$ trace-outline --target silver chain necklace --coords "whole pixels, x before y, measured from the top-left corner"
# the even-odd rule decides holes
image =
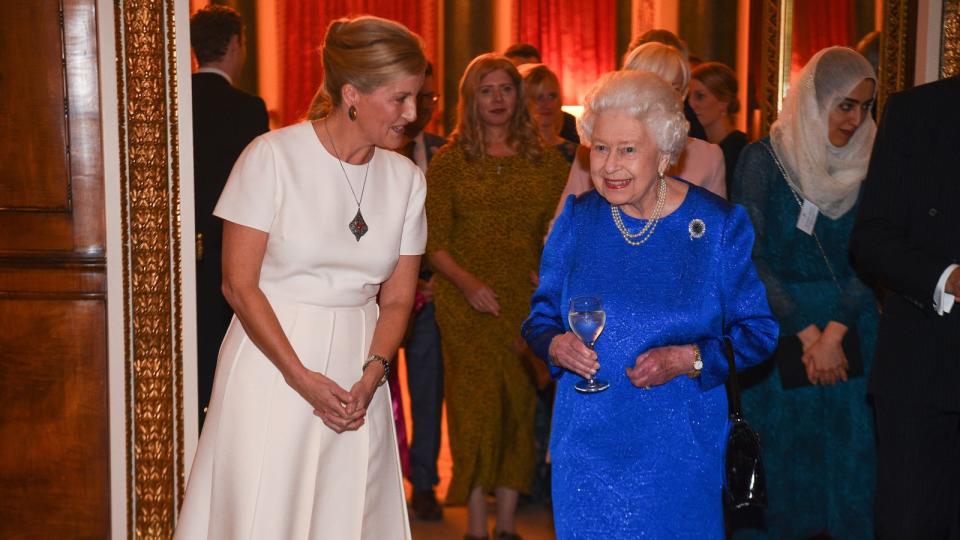
[[[357,212],[353,219],[349,222],[348,227],[349,231],[355,236],[357,241],[368,232],[369,228],[364,219],[360,209],[366,186],[367,176],[372,158],[367,162],[364,174],[364,178],[359,199],[357,196],[348,175],[347,174],[336,145],[327,125],[327,120],[323,120],[323,124],[341,169],[347,182],[353,197],[357,205]]]
[[[626,242],[632,246],[639,246],[647,242],[652,235],[660,219],[666,196],[666,182],[664,176],[660,174],[658,186],[657,201],[653,214],[644,227],[636,233],[631,233],[624,224],[618,207],[611,204],[611,213],[616,226]]]

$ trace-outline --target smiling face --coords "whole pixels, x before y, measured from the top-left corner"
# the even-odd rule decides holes
[[[506,71],[499,69],[488,73],[481,78],[476,91],[476,105],[479,118],[486,126],[506,126],[514,116],[518,92],[514,81]]]
[[[871,79],[864,79],[828,113],[828,138],[831,144],[837,147],[844,147],[854,135],[873,105],[875,82]]]
[[[367,93],[358,92],[351,88],[347,92],[353,94],[353,101],[346,96],[345,103],[354,103],[358,113],[356,123],[370,144],[390,149],[398,148],[404,141],[404,126],[416,119],[417,111],[417,94],[421,87],[423,79],[423,74],[402,76]]]
[[[729,102],[719,100],[700,80],[693,78],[690,82],[689,103],[694,112],[701,124],[705,127],[712,125],[723,118],[728,112]]]
[[[590,158],[591,178],[596,189],[610,204],[621,206],[625,212],[636,217],[643,216],[643,202],[655,193],[655,187],[659,166],[665,167],[668,160],[658,149],[641,121],[622,111],[613,110],[599,114],[595,121],[592,134]]]

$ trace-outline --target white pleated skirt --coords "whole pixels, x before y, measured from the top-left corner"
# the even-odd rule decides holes
[[[338,434],[326,427],[300,395],[287,385],[279,371],[249,339],[235,316],[221,347],[212,395],[175,533],[176,540],[213,539],[286,539],[290,540],[411,539],[388,386],[381,386],[376,392],[368,408],[365,424],[359,430]],[[359,379],[377,322],[378,308],[375,302],[358,308],[323,308],[310,305],[270,301],[286,334],[305,367],[326,375],[347,390]]]

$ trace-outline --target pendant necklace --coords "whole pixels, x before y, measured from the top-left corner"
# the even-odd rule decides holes
[[[364,178],[359,199],[357,196],[339,154],[332,136],[327,125],[327,120],[323,120],[324,128],[327,134],[341,169],[347,182],[353,197],[357,205],[357,212],[353,219],[349,222],[348,227],[349,231],[355,236],[357,241],[368,232],[369,228],[364,219],[360,209],[365,190],[367,175],[372,157],[367,162],[364,174]]]

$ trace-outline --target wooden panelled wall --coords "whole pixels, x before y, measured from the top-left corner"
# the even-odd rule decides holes
[[[0,244],[0,442],[0,538],[108,538],[110,533],[104,200],[95,0],[3,0],[0,4],[0,96]]]

